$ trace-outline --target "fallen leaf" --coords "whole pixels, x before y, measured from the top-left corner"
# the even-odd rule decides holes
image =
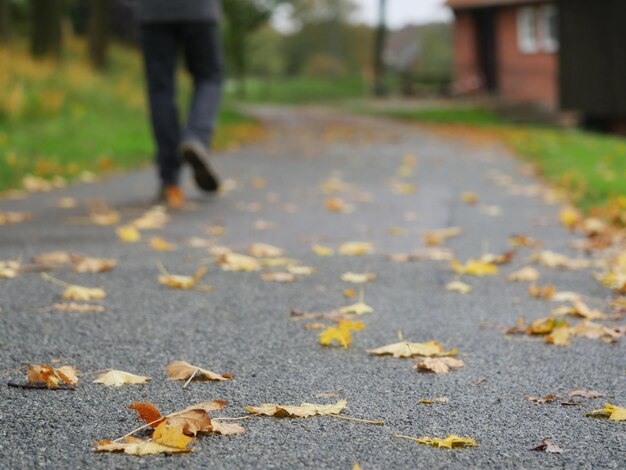
[[[463,266],[458,260],[454,259],[450,262],[452,267],[458,274],[465,275],[481,276],[494,275],[498,273],[498,267],[490,263],[486,263],[479,260],[469,259]]]
[[[152,403],[146,402],[133,402],[128,408],[133,410],[137,412],[140,418],[148,424],[153,428],[155,428],[164,421],[164,419],[158,409]]]
[[[444,404],[449,402],[449,399],[446,397],[434,397],[436,398],[428,399],[423,399],[419,400],[419,403],[421,403],[425,405],[440,404]]]
[[[564,255],[553,252],[554,251],[545,250],[534,254],[533,257],[534,261],[542,265],[552,268],[562,268],[575,270],[587,268],[590,266],[589,260],[579,258],[577,259],[572,259]]]
[[[509,238],[509,243],[511,246],[532,247],[537,247],[541,246],[542,242],[531,237],[524,235],[514,235]]]
[[[368,242],[346,242],[341,244],[338,251],[340,255],[349,256],[359,256],[369,254],[373,252],[373,247],[372,243]]]
[[[98,305],[81,304],[73,303],[54,303],[50,308],[50,310],[66,311],[79,312],[103,312],[106,310],[104,306]]]
[[[262,280],[269,282],[290,283],[298,280],[298,276],[294,274],[287,272],[266,272],[261,275]]]
[[[502,208],[498,206],[494,205],[482,205],[480,206],[479,207],[479,212],[482,214],[493,217],[497,217],[501,215],[502,213]]]
[[[299,417],[304,418],[319,415],[332,415],[339,414],[347,405],[347,400],[341,400],[334,404],[323,405],[304,403],[298,406],[270,404],[264,404],[258,407],[247,406],[245,409],[251,413],[258,415],[263,415],[281,418],[292,417]]]
[[[163,445],[150,441],[145,441],[141,440],[138,442],[134,440],[131,442],[114,442],[106,441],[98,444],[93,450],[96,452],[123,452],[130,455],[138,456],[142,456],[160,454],[165,454],[184,453],[191,452],[192,448],[176,448]]]
[[[415,184],[403,181],[397,181],[392,184],[392,191],[397,194],[412,194],[417,191],[417,187]]]
[[[233,252],[230,248],[223,246],[215,245],[208,247],[208,253],[212,256],[221,257],[227,254],[233,253]]]
[[[222,381],[234,378],[232,374],[218,374],[213,372],[190,364],[185,361],[179,360],[170,364],[166,367],[169,377],[173,380],[187,380],[193,376],[193,381],[204,381],[208,380],[215,381]]]
[[[526,401],[528,401],[539,404],[543,404],[551,402],[558,398],[558,395],[552,393],[545,396],[546,397],[526,396],[523,399]]]
[[[321,345],[329,346],[335,341],[341,346],[347,349],[352,341],[351,331],[361,330],[365,329],[365,325],[362,321],[340,320],[337,327],[329,327],[321,333],[320,332],[319,341]]]
[[[74,271],[80,273],[100,273],[109,271],[113,269],[117,265],[117,261],[113,259],[105,259],[90,257],[82,257],[76,260],[74,266]]]
[[[359,273],[347,272],[341,275],[341,281],[359,284],[365,283],[376,280],[377,276],[375,273]]]
[[[173,288],[185,290],[191,289],[195,286],[197,282],[208,270],[204,267],[200,267],[193,276],[178,275],[166,274],[160,275],[158,278],[159,283],[166,285]]]
[[[466,294],[472,291],[473,287],[469,285],[460,281],[455,281],[448,283],[446,286],[446,290],[456,292],[463,294]]]
[[[324,203],[325,207],[328,211],[340,213],[346,213],[344,214],[350,213],[354,211],[354,205],[347,203],[342,199],[338,197],[327,197]]]
[[[559,219],[563,225],[570,229],[574,228],[581,223],[582,219],[582,215],[579,210],[571,206],[562,208],[559,214]]]
[[[236,423],[224,423],[216,419],[212,419],[212,427],[211,432],[217,433],[223,435],[234,435],[239,434],[245,432],[245,428],[240,425]]]
[[[507,276],[507,280],[513,282],[535,282],[539,279],[540,275],[539,271],[532,267],[528,266],[511,273]]]
[[[287,265],[287,271],[292,274],[299,276],[308,276],[314,274],[316,271],[316,269],[312,267],[306,266]]]
[[[155,429],[152,438],[152,440],[158,444],[177,449],[187,449],[190,443],[194,442],[194,439],[185,435],[180,427],[172,426],[166,421],[158,425]]]
[[[308,322],[303,325],[305,329],[310,330],[317,330],[326,328],[327,326],[326,324],[319,322]]]
[[[343,296],[347,298],[353,298],[357,296],[358,295],[357,291],[353,288],[348,288],[343,291]]]
[[[488,264],[499,265],[509,264],[513,259],[516,253],[515,251],[508,251],[501,254],[495,254],[487,253],[482,255],[479,259],[480,262]]]
[[[126,225],[128,226],[117,227],[116,232],[121,241],[128,243],[134,243],[138,242],[141,238],[141,234],[135,227],[131,225]]]
[[[424,343],[413,343],[406,341],[399,341],[401,342],[391,344],[375,349],[367,350],[368,354],[381,355],[391,355],[395,358],[409,358],[419,356],[431,357],[436,356],[450,356],[458,354],[456,348],[449,351],[445,351],[445,347],[441,344],[435,341],[431,341]]]
[[[533,321],[526,329],[526,333],[532,335],[546,335],[550,333],[555,329],[561,327],[567,327],[568,323],[566,319],[551,317],[543,317]]]
[[[566,326],[560,326],[562,327],[555,328],[550,334],[545,337],[545,341],[548,343],[560,346],[570,346],[571,342],[570,338],[572,334],[572,329]]]
[[[335,253],[334,249],[324,246],[317,244],[312,245],[312,250],[319,256],[333,256]]]
[[[451,369],[455,369],[463,367],[466,364],[461,360],[449,357],[427,357],[422,359],[414,366],[418,371],[425,372],[433,372],[436,374],[441,374],[448,373]]]
[[[268,244],[260,243],[255,243],[250,245],[248,249],[248,254],[253,257],[259,258],[268,257],[280,257],[284,256],[285,252],[283,249]]]
[[[551,300],[555,295],[557,291],[555,286],[551,284],[544,286],[538,286],[534,283],[529,285],[528,290],[529,295],[535,298],[540,299]]]
[[[73,208],[77,206],[77,202],[74,198],[68,197],[63,197],[58,199],[57,203],[58,207],[62,208],[67,209]]]
[[[473,439],[469,438],[463,438],[452,434],[445,438],[436,438],[426,437],[418,438],[396,434],[395,433],[394,438],[402,438],[415,441],[420,444],[429,445],[434,447],[451,449],[456,447],[460,448],[477,447],[480,445]]]
[[[340,308],[338,311],[344,314],[348,314],[361,315],[375,312],[373,308],[363,302],[359,302]]]
[[[257,271],[261,269],[261,263],[255,258],[240,254],[234,253],[227,253],[218,258],[217,262],[223,270],[228,271],[245,271],[243,272]]]
[[[21,263],[17,261],[11,260],[7,260],[3,261],[0,261],[0,278],[11,279],[17,277],[20,272],[21,268]]]
[[[605,394],[600,392],[594,391],[590,391],[578,388],[568,392],[568,396],[573,398],[574,397],[579,397],[593,399],[604,397],[607,395]]]
[[[624,336],[625,332],[617,328],[610,328],[604,325],[597,323],[595,323],[585,319],[571,328],[571,332],[573,336],[585,337],[591,339],[599,339],[609,343],[616,342],[620,337]]]
[[[155,250],[160,251],[173,251],[177,248],[175,244],[173,244],[158,236],[155,236],[150,239],[150,247]]]
[[[169,221],[169,216],[164,206],[154,206],[132,222],[133,227],[140,230],[147,230],[162,229]]]
[[[536,451],[542,451],[548,453],[550,453],[561,454],[563,451],[560,447],[555,444],[549,439],[545,438],[541,444],[529,450]]]
[[[32,214],[28,212],[0,212],[0,225],[15,224],[22,223],[32,219]]]
[[[258,260],[261,266],[275,267],[280,266],[294,266],[299,265],[300,261],[296,259],[283,257],[273,257],[271,258],[263,258]]]
[[[467,191],[468,192],[463,192],[460,197],[460,200],[465,203],[470,205],[474,205],[477,204],[479,199],[477,194],[476,193]]]
[[[77,369],[71,366],[64,366],[57,368],[55,368],[49,365],[37,365],[29,364],[28,366],[27,377],[29,384],[38,384],[43,383],[50,388],[58,388],[60,383],[66,383],[72,385],[79,383],[79,378],[77,375]]]
[[[62,298],[66,300],[77,301],[85,301],[98,300],[106,298],[106,293],[103,289],[99,288],[92,288],[75,285],[69,285],[62,294]]]
[[[602,418],[607,418],[613,421],[626,421],[626,408],[620,407],[612,404],[606,403],[603,409],[594,410],[586,414],[588,416]]]
[[[31,258],[34,263],[40,266],[54,268],[60,267],[73,262],[76,255],[70,252],[64,251],[52,251],[36,255]]]
[[[433,246],[439,246],[443,244],[449,238],[456,237],[462,233],[462,229],[459,227],[450,227],[445,229],[430,231],[426,232],[423,238],[424,245]]]
[[[151,379],[150,377],[137,375],[119,370],[111,370],[101,375],[93,382],[110,386],[116,386],[116,387],[127,384],[144,384]]]
[[[92,223],[99,226],[105,226],[117,224],[120,220],[120,216],[118,212],[113,210],[104,210],[100,211],[94,211],[89,214],[89,218]]]

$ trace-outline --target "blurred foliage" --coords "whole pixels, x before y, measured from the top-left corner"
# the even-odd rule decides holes
[[[150,162],[154,150],[148,122],[141,60],[137,51],[115,45],[111,49],[110,69],[104,74],[95,72],[89,65],[85,41],[70,37],[65,39],[65,53],[62,61],[34,60],[29,56],[25,42],[14,42],[10,47],[0,47],[0,62],[12,66],[0,68],[0,189],[19,187],[24,176],[30,174],[46,178],[62,177],[72,180],[85,172],[100,172],[133,167]],[[242,140],[260,137],[262,130],[256,122],[226,107],[221,114],[215,145],[222,148],[235,145]],[[182,90],[181,107],[186,108],[191,87],[189,78],[181,73]]]

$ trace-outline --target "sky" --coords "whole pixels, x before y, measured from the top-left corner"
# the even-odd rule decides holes
[[[387,0],[387,16],[389,27],[396,28],[412,23],[419,24],[434,21],[448,20],[452,17],[448,8],[444,6],[445,0]],[[357,15],[356,19],[371,24],[376,24],[378,16],[378,8],[379,0],[354,0],[361,7],[361,11]]]

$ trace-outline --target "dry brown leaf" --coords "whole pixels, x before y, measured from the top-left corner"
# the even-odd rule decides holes
[[[248,254],[253,257],[260,258],[268,257],[272,258],[283,257],[285,254],[285,250],[268,244],[262,243],[254,243],[248,247]]]
[[[96,452],[123,452],[130,455],[138,456],[142,456],[160,454],[165,454],[184,453],[191,452],[192,448],[176,448],[163,445],[147,440],[148,441],[139,440],[139,442],[132,440],[132,442],[117,442],[105,441],[99,442],[93,450]]]
[[[120,220],[120,216],[118,212],[113,210],[103,210],[101,211],[94,211],[89,214],[89,218],[92,223],[99,226],[105,226],[118,224]]]
[[[106,293],[103,289],[99,288],[92,288],[75,285],[69,285],[62,294],[62,298],[66,300],[75,301],[83,301],[100,300],[106,298]]]
[[[50,308],[50,310],[64,311],[77,312],[103,312],[106,310],[104,306],[98,305],[81,304],[73,303],[54,303]]]
[[[192,381],[204,381],[208,380],[215,381],[222,381],[234,378],[232,374],[218,374],[213,372],[190,364],[185,361],[179,360],[170,364],[166,367],[169,377],[173,380],[187,380],[193,377]]]
[[[32,214],[29,212],[0,212],[0,225],[16,224],[25,222],[32,219]]]
[[[40,266],[55,268],[60,267],[67,264],[73,263],[77,255],[70,252],[64,251],[52,251],[36,255],[31,258],[34,263]]]
[[[449,357],[427,357],[420,360],[414,367],[421,372],[433,372],[437,374],[449,373],[450,369],[455,369],[463,367],[466,364],[461,360]]]
[[[341,400],[334,404],[323,405],[303,403],[299,406],[284,405],[268,404],[264,404],[258,407],[247,406],[245,409],[251,413],[258,415],[263,415],[272,416],[280,418],[293,417],[299,417],[304,418],[319,415],[333,415],[338,414],[344,409],[347,404],[347,400]]]
[[[323,323],[319,322],[308,322],[303,325],[304,328],[308,330],[314,330],[323,329],[327,327],[327,325]]]
[[[266,272],[261,275],[262,280],[269,282],[289,283],[299,280],[298,276],[288,272]]]
[[[451,227],[439,230],[435,230],[426,232],[423,238],[424,244],[430,246],[439,246],[443,244],[449,238],[456,237],[462,233],[462,229],[459,227]]]
[[[615,342],[626,333],[621,328],[611,328],[601,324],[595,323],[585,319],[571,328],[571,334],[574,336],[585,337],[591,339],[599,339],[608,343]]]
[[[111,259],[105,259],[90,257],[80,257],[79,259],[75,259],[74,271],[80,273],[100,273],[109,271],[113,269],[117,264],[117,260]]]
[[[563,451],[560,447],[555,444],[549,439],[545,438],[541,444],[529,450],[536,451],[542,451],[548,453],[550,453],[561,454]]]
[[[558,398],[557,394],[552,393],[545,396],[546,397],[526,396],[523,399],[526,401],[528,401],[539,404],[543,404],[551,402]]]
[[[600,392],[594,391],[590,391],[578,388],[568,392],[568,396],[571,398],[578,397],[593,399],[604,397],[607,395],[605,394]]]
[[[374,312],[374,309],[365,303],[363,302],[358,302],[338,309],[339,313],[346,314],[362,315]]]
[[[169,216],[164,206],[155,206],[147,211],[141,216],[132,222],[133,227],[140,230],[147,230],[162,229],[169,221]]]
[[[181,428],[171,425],[167,422],[159,424],[155,429],[152,436],[152,441],[158,444],[172,448],[179,449],[187,449],[189,445],[194,441],[194,439],[185,435]]]
[[[157,251],[173,251],[178,247],[174,244],[169,242],[163,238],[158,236],[153,236],[150,240],[150,247]]]
[[[346,202],[342,199],[338,197],[327,197],[324,203],[325,207],[328,211],[340,213],[350,213],[354,211],[354,205],[350,204]]]
[[[419,403],[421,403],[425,405],[438,404],[444,404],[449,402],[449,399],[446,397],[434,397],[436,398],[428,399],[423,399],[419,400]]]
[[[287,265],[287,271],[292,274],[299,276],[308,276],[314,274],[316,271],[316,269],[312,267],[306,266],[299,266],[293,265],[289,264],[291,265]]]
[[[532,267],[528,266],[511,273],[507,276],[507,280],[513,282],[535,282],[539,279],[540,275],[539,271]]]
[[[548,343],[560,346],[570,346],[571,342],[570,338],[572,334],[572,329],[566,326],[560,326],[562,327],[555,328],[550,334],[545,337],[545,342]]]
[[[552,284],[544,286],[538,286],[534,283],[529,285],[528,290],[529,295],[535,298],[540,299],[550,300],[554,297],[557,292],[556,290],[556,286],[552,285]]]
[[[460,199],[463,202],[470,205],[474,205],[477,204],[479,199],[477,193],[473,192],[466,191],[461,194]]]
[[[55,368],[49,365],[38,365],[28,364],[27,379],[30,384],[44,384],[50,388],[58,388],[60,383],[64,383],[74,385],[79,382],[79,378],[77,375],[77,369],[71,366],[64,366],[57,368]]]
[[[137,412],[140,418],[148,424],[153,428],[155,428],[164,421],[164,419],[158,409],[152,403],[146,402],[133,402],[128,408],[133,410]]]
[[[131,225],[117,227],[116,232],[120,240],[127,243],[135,243],[141,240],[141,233],[135,227]]]
[[[589,260],[580,258],[576,259],[573,259],[561,254],[556,253],[548,250],[545,250],[533,255],[534,261],[542,265],[553,268],[561,268],[575,270],[588,268],[591,264]]]
[[[511,246],[528,247],[539,247],[543,244],[541,241],[525,235],[514,235],[509,238],[509,243]]]

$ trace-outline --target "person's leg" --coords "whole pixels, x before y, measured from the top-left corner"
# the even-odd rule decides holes
[[[183,29],[183,39],[186,64],[194,82],[194,91],[187,124],[184,134],[184,140],[196,140],[205,146],[210,147],[221,99],[223,70],[219,26],[214,23],[187,23]]]
[[[179,28],[176,24],[157,23],[143,25],[141,33],[146,76],[147,81],[153,133],[157,144],[157,163],[160,180],[164,188],[178,183],[181,164],[177,151],[181,138],[181,133],[175,97],[175,76],[177,60],[177,48]]]

